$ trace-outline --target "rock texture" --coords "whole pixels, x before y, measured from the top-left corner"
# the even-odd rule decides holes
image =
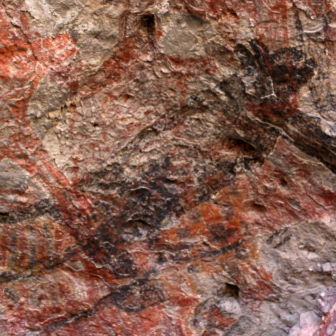
[[[0,0],[0,336],[193,336],[313,336],[336,335],[336,311],[336,4],[332,0]]]

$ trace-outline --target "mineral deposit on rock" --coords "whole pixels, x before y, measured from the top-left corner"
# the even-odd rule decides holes
[[[0,0],[0,336],[330,336],[336,334],[336,1],[332,0]]]

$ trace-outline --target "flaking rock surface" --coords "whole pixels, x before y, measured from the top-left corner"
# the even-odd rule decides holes
[[[336,6],[332,0],[0,0],[0,336],[335,336],[336,320]]]

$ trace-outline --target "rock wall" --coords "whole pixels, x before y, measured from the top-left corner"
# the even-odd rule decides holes
[[[0,336],[8,336],[275,336],[334,336],[336,327],[336,52],[336,2],[328,0],[0,0]]]

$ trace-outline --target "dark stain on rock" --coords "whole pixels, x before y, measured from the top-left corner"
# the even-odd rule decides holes
[[[120,287],[113,292],[110,296],[110,300],[120,309],[127,312],[132,313],[139,312],[151,306],[155,306],[160,304],[164,302],[165,298],[161,290],[154,284],[148,281],[144,280],[138,280],[129,285]]]
[[[237,230],[233,229],[226,229],[223,224],[210,224],[208,227],[209,230],[213,236],[215,240],[225,240],[233,236],[237,233]]]
[[[282,48],[271,52],[266,46],[257,40],[252,40],[249,44],[250,48],[241,44],[237,45],[235,52],[242,65],[246,72],[246,75],[253,74],[255,78],[255,82],[253,84],[255,96],[245,95],[245,105],[241,104],[240,109],[246,107],[251,110],[253,114],[262,120],[281,128],[294,142],[297,147],[307,154],[317,158],[336,174],[336,157],[334,151],[336,144],[335,139],[322,131],[321,123],[321,119],[305,115],[299,111],[296,103],[298,91],[303,85],[307,85],[318,69],[314,59],[309,57],[299,48],[294,47],[288,48]],[[230,92],[230,96],[235,98],[235,101],[239,95],[236,91],[235,97]],[[229,91],[230,85],[224,85],[223,88]],[[234,85],[230,89],[237,91]]]
[[[15,303],[17,303],[20,299],[20,298],[17,293],[15,289],[11,289],[6,287],[6,288],[3,289],[4,296],[8,299]]]
[[[138,269],[132,257],[127,251],[115,257],[113,257],[110,263],[117,278],[123,278],[128,277],[132,278],[136,276],[138,272]]]

